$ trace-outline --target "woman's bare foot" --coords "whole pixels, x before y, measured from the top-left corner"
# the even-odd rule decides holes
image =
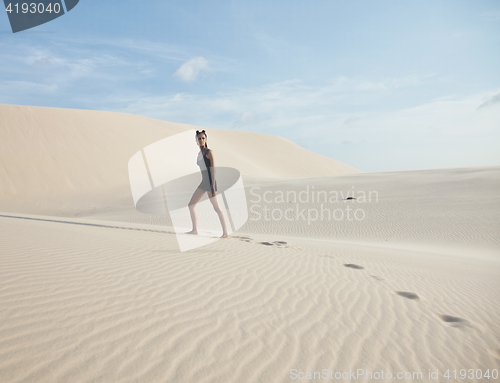
[[[192,230],[189,232],[184,233],[187,234],[192,234],[197,235],[198,233],[198,231],[196,230]]]
[[[226,232],[225,234],[224,234],[219,238],[227,239],[225,238],[229,238],[229,236]]]

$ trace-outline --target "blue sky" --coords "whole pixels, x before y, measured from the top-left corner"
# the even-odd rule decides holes
[[[78,6],[62,17],[30,30],[12,34],[6,13],[0,16],[0,103],[124,112],[206,127],[261,132],[282,136],[308,149],[368,172],[477,166],[500,165],[500,23],[500,1],[304,1],[182,1],[80,0]]]

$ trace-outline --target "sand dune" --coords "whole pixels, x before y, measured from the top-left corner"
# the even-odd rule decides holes
[[[36,220],[0,217],[2,235],[0,341],[2,352],[0,373],[7,382],[72,381],[126,382],[137,381],[209,382],[216,380],[235,382],[289,381],[292,370],[306,372],[327,369],[337,372],[355,370],[428,373],[428,369],[444,371],[452,366],[491,369],[499,365],[492,353],[499,345],[498,260],[472,253],[468,256],[324,242],[276,235],[245,234],[185,253],[179,253],[173,232],[166,227],[154,226],[148,231],[141,225],[87,220],[88,225],[54,222],[54,217],[35,216]]]
[[[77,212],[108,207],[125,198],[129,201],[128,160],[138,151],[148,145],[171,135],[198,127],[167,122],[129,114],[80,110],[4,105],[0,105],[0,210],[49,214],[57,207],[57,212],[62,214],[67,210]],[[217,166],[227,166],[236,168],[244,175],[264,177],[308,177],[357,173],[361,171],[329,158],[310,152],[283,138],[265,134],[213,129],[206,129],[209,135],[209,145],[216,154]]]
[[[154,141],[187,127],[128,115],[77,111],[1,106],[2,117],[9,111],[11,123],[2,125],[2,193],[0,215],[0,382],[227,382],[350,381],[356,371],[357,381],[404,382],[496,381],[477,375],[500,370],[500,237],[499,206],[500,167],[463,168],[363,174],[330,160],[334,174],[326,168],[314,168],[325,159],[300,150],[305,168],[293,174],[269,151],[256,159],[241,149],[220,154],[242,166],[250,220],[232,237],[181,254],[169,217],[143,214],[135,210],[126,179],[126,165],[129,154]],[[294,145],[270,136],[236,132],[231,136],[213,134],[227,145],[230,136],[235,146],[243,136],[249,148]],[[39,148],[35,142],[26,143],[30,126],[38,125]],[[118,125],[127,127],[122,142],[113,148],[109,143],[118,133]],[[327,219],[325,209],[338,212],[343,211],[344,219]],[[474,369],[474,377],[460,380],[460,369]],[[48,198],[56,186],[63,196],[58,201]],[[123,122],[103,133],[109,120]],[[71,133],[48,129],[72,125]],[[291,208],[293,220],[277,217]],[[321,193],[312,198],[312,192],[326,191],[328,201],[321,200]],[[323,209],[324,217],[313,220],[308,218]],[[88,149],[95,156],[85,162],[83,153]],[[356,219],[353,213],[361,208],[365,218]],[[144,132],[138,134],[135,121],[143,123]],[[96,174],[91,169],[105,162]],[[307,373],[319,372],[314,381]],[[5,126],[17,126],[22,134]],[[37,193],[28,195],[29,185]],[[428,376],[439,371],[438,379]],[[37,162],[36,171],[27,171]],[[95,127],[87,123],[95,117]]]

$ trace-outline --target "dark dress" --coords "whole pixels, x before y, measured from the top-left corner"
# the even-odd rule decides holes
[[[212,173],[213,167],[209,158],[205,154],[200,151],[198,156],[197,163],[200,168],[202,175],[202,181],[198,187],[203,190],[211,192],[211,185],[214,184],[214,190],[217,191],[217,184]],[[207,154],[211,151],[208,149]]]

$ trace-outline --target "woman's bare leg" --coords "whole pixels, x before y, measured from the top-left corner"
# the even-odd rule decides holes
[[[193,194],[193,195],[188,205],[192,222],[193,227],[192,231],[185,233],[188,234],[198,234],[197,227],[197,219],[195,210],[195,206],[206,192],[206,191],[199,188],[197,188]]]
[[[227,231],[227,227],[224,215],[220,207],[217,199],[217,195],[212,196],[212,192],[208,192],[209,198],[215,210],[219,217],[220,221],[223,231],[221,238],[228,238],[229,236]]]

